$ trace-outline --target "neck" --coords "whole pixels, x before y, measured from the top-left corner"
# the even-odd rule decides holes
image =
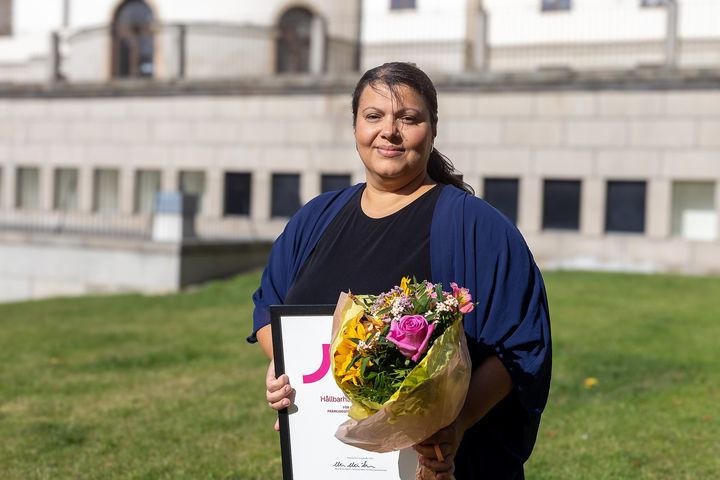
[[[408,182],[396,182],[398,181],[371,178],[368,174],[367,184],[362,196],[361,202],[361,206],[365,214],[371,217],[378,218],[392,214],[409,204],[433,187],[437,183],[425,172],[422,173]]]

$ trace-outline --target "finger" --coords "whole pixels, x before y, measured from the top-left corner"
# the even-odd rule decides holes
[[[452,455],[448,455],[443,462],[436,459],[424,457],[424,456],[419,457],[419,460],[422,465],[436,473],[450,473],[453,469],[453,460]]]
[[[451,446],[446,443],[442,444],[420,444],[413,447],[419,454],[427,458],[432,459],[439,459],[438,450],[443,457],[447,457],[451,452]]]
[[[280,431],[279,420],[280,419],[276,419],[275,423],[274,424],[274,430],[278,432]]]
[[[447,472],[438,473],[435,478],[435,480],[454,480],[453,474],[455,469],[453,464],[453,467]]]
[[[275,376],[270,376],[266,377],[266,388],[270,391],[274,391],[280,389],[285,385],[289,384],[289,377],[285,374],[284,374],[277,378],[273,377]]]
[[[269,390],[266,391],[266,400],[270,403],[275,403],[281,401],[281,400],[290,396],[293,390],[290,385],[286,385],[281,388],[277,390],[273,391]]]

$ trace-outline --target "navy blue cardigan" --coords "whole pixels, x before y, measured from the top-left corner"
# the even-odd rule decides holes
[[[514,384],[513,393],[494,409],[482,425],[468,431],[463,441],[465,450],[472,445],[481,450],[493,449],[484,460],[481,452],[465,452],[471,465],[479,463],[477,471],[470,465],[461,466],[463,451],[456,458],[457,478],[522,478],[522,464],[528,457],[534,444],[540,417],[546,403],[549,390],[551,362],[551,342],[548,306],[542,277],[523,238],[514,225],[487,203],[451,185],[446,185],[438,199],[431,223],[430,244],[432,283],[440,282],[447,288],[451,282],[467,287],[478,304],[476,309],[464,317],[464,325],[474,365],[489,355],[495,354],[509,371]],[[291,219],[273,247],[259,287],[253,296],[255,307],[253,315],[254,329],[247,341],[254,342],[257,330],[270,322],[269,305],[282,304],[297,274],[330,223],[363,184],[359,184],[340,191],[322,194],[308,203]]]

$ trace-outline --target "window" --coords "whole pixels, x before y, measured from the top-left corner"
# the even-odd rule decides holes
[[[416,0],[391,0],[390,5],[390,10],[409,9],[416,9]]]
[[[518,179],[502,178],[486,178],[484,181],[484,199],[510,219],[515,224],[517,224],[518,211],[519,183]]]
[[[54,176],[53,203],[53,209],[61,211],[73,211],[77,210],[78,204],[78,173],[77,169],[61,169],[55,170]]]
[[[205,191],[205,173],[201,171],[181,171],[179,175],[179,188],[182,193],[186,195],[190,195],[196,198],[197,202],[196,206],[197,212],[201,212],[202,205],[202,201]]]
[[[543,207],[543,229],[579,230],[580,204],[580,200],[581,182],[573,180],[546,180],[544,184]]]
[[[310,71],[310,50],[313,14],[306,9],[297,7],[290,9],[282,15],[279,21],[278,30],[276,64],[277,73],[305,73]]]
[[[333,191],[340,190],[347,187],[351,185],[351,175],[326,174],[321,176],[321,189],[322,193]]]
[[[12,35],[12,19],[13,13],[12,8],[14,0],[0,0],[0,36],[8,36]]]
[[[94,171],[93,188],[93,211],[100,213],[115,213],[119,211],[119,172],[115,169],[99,169]]]
[[[224,183],[224,215],[243,215],[247,216],[250,214],[251,194],[251,173],[246,173],[226,172]]]
[[[542,0],[542,4],[541,7],[542,11],[550,11],[571,10],[571,0]]]
[[[113,77],[152,77],[154,72],[154,40],[153,27],[154,17],[152,11],[143,0],[126,0],[118,9],[113,23],[112,32]]]
[[[290,217],[301,207],[300,196],[300,176],[296,174],[272,174],[272,181],[271,217]]]
[[[16,186],[16,207],[19,209],[30,210],[39,208],[39,169],[34,167],[21,167],[17,169]]]
[[[717,236],[717,215],[715,201],[715,184],[711,182],[674,182],[672,193],[672,231],[673,235],[689,240],[715,240]]]
[[[609,181],[607,185],[605,230],[608,232],[633,232],[640,233],[645,232],[646,183],[641,181]]]
[[[151,214],[154,210],[155,198],[160,189],[161,175],[159,171],[151,170],[141,170],[136,172],[135,185],[135,212],[141,214]]]

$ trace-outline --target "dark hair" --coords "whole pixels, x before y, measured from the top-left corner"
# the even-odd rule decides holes
[[[421,70],[412,64],[403,62],[390,62],[366,71],[357,84],[353,93],[352,102],[353,125],[355,127],[360,97],[366,86],[374,87],[377,83],[387,85],[394,97],[398,95],[396,90],[397,86],[406,86],[414,90],[423,98],[429,111],[431,124],[433,132],[437,132],[438,114],[437,92],[430,78]],[[474,189],[462,180],[462,174],[457,171],[450,160],[433,147],[428,160],[427,171],[429,176],[435,181],[442,184],[451,184],[474,195]]]

